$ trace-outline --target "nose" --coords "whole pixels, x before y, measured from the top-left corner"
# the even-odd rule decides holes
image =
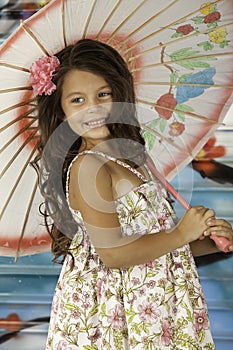
[[[98,111],[100,103],[100,101],[96,98],[92,97],[94,98],[92,98],[88,100],[88,104],[87,109],[88,113],[96,113],[94,112]]]

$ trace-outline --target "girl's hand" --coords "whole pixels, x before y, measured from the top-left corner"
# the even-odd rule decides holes
[[[208,220],[215,215],[214,211],[210,209],[206,208],[202,206],[194,206],[186,212],[186,213],[177,225],[176,227],[180,233],[187,240],[187,244],[203,236],[203,232],[207,230],[209,228],[207,224]]]
[[[208,219],[206,223],[208,227],[204,232],[204,236],[214,236],[223,237],[227,238],[230,242],[231,243],[229,247],[228,248],[229,251],[233,251],[233,232],[232,227],[230,223],[223,219],[217,219],[213,217],[209,219]]]

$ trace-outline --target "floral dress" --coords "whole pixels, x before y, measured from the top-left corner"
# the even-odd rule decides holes
[[[194,260],[188,244],[147,263],[126,268],[109,268],[102,262],[90,240],[84,226],[81,213],[70,208],[75,220],[81,225],[71,244],[75,265],[71,270],[71,257],[67,255],[54,293],[46,350],[122,350],[126,349],[149,350],[182,349],[186,350],[215,349],[210,330],[206,304],[201,287]],[[176,218],[172,208],[168,200],[166,191],[158,181],[146,179],[134,169],[112,157],[102,154],[110,160],[118,163],[128,168],[145,181],[139,186],[115,201],[116,207],[123,236],[138,234],[151,234],[174,226]],[[70,169],[67,176],[67,198],[69,203],[68,193],[69,177]]]

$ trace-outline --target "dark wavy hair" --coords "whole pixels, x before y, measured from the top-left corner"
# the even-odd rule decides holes
[[[33,164],[39,169],[40,183],[40,188],[45,201],[43,212],[47,229],[52,238],[52,251],[55,257],[54,261],[70,252],[70,241],[77,231],[81,229],[71,215],[65,196],[65,187],[67,172],[70,163],[79,151],[81,143],[81,137],[74,133],[64,119],[64,114],[61,103],[62,86],[67,73],[74,68],[102,76],[112,89],[113,102],[125,102],[121,104],[113,104],[113,111],[109,114],[108,127],[112,138],[122,138],[129,141],[129,147],[121,147],[121,158],[128,160],[136,167],[145,163],[145,143],[141,133],[140,126],[136,117],[135,96],[133,78],[129,71],[126,63],[118,52],[109,45],[90,39],[83,39],[72,45],[68,46],[56,55],[61,63],[53,79],[57,89],[51,96],[37,96],[38,114],[38,120],[40,135],[40,141],[38,147],[39,153]],[[118,106],[114,112],[114,105]]]

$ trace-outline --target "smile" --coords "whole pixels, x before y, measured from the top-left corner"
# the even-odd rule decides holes
[[[106,123],[106,118],[101,119],[95,120],[94,120],[83,123],[86,125],[90,128],[94,128],[104,126]]]

